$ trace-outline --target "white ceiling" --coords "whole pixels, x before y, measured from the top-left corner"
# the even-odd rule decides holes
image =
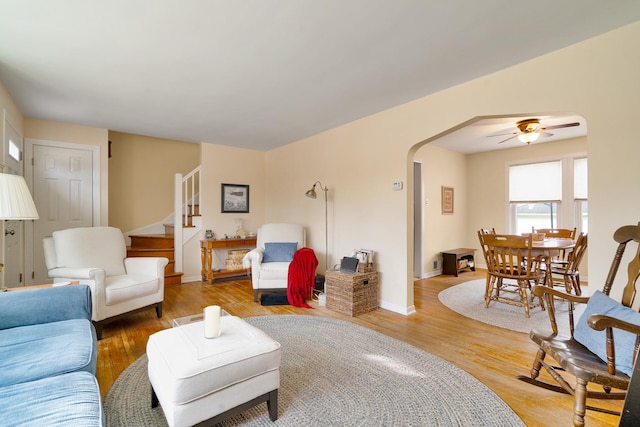
[[[76,0],[0,0],[0,78],[25,116],[191,142],[206,142],[263,150],[274,148],[521,62],[639,20],[640,1],[636,0],[339,0],[125,0],[96,1]],[[479,124],[466,138],[488,142]],[[505,123],[494,120],[484,124],[489,128],[503,130]]]

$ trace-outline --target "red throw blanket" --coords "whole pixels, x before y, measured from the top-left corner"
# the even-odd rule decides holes
[[[318,265],[318,261],[313,250],[309,248],[301,248],[295,252],[292,260],[289,266],[288,275],[287,297],[289,304],[298,307],[312,308],[305,301],[310,295],[315,283],[315,273]]]

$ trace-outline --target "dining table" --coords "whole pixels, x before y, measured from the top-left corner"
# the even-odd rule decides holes
[[[532,256],[546,255],[545,265],[546,263],[545,281],[547,285],[551,287],[553,286],[551,270],[551,265],[553,256],[556,255],[562,251],[570,250],[575,247],[575,240],[568,238],[546,238],[539,241],[532,241]]]

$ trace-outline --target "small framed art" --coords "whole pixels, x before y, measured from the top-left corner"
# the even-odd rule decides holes
[[[442,186],[442,214],[454,214],[454,190],[452,187],[448,187]]]
[[[221,183],[221,213],[249,213],[249,185]]]

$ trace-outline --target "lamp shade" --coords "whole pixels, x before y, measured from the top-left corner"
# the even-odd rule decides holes
[[[526,132],[518,135],[518,139],[522,142],[529,144],[529,143],[534,142],[539,138],[540,134],[539,132]]]
[[[0,173],[0,220],[34,220],[39,218],[33,199],[30,193],[25,180],[22,176]]]

